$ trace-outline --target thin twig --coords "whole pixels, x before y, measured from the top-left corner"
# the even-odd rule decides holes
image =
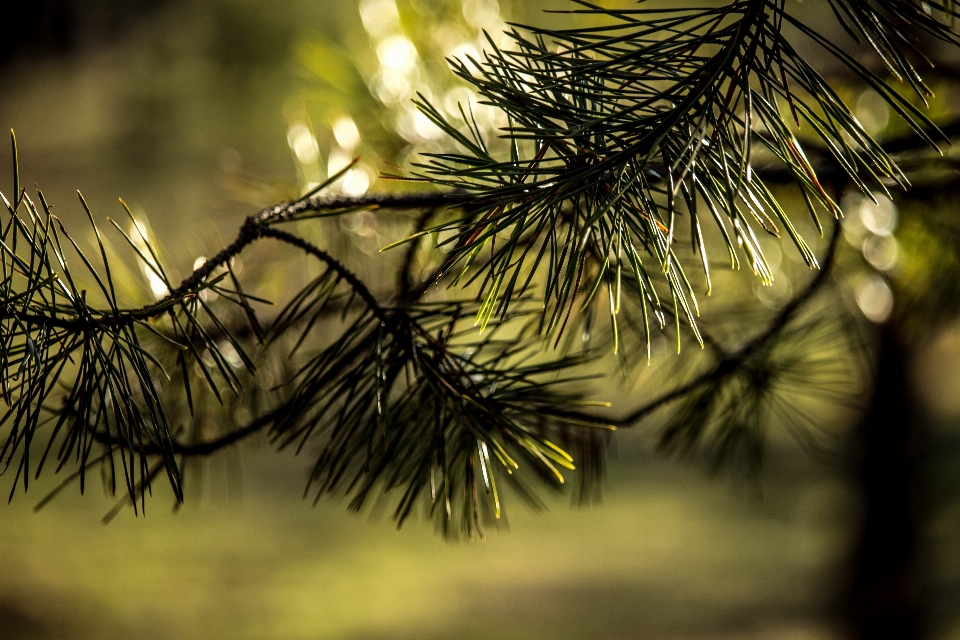
[[[322,261],[343,280],[348,283],[376,317],[386,324],[393,324],[393,320],[388,314],[386,309],[380,304],[362,281],[339,261],[327,252],[294,234],[270,227],[258,227],[259,237],[270,237],[300,249]]]

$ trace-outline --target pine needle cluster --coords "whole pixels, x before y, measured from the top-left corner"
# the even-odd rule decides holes
[[[797,18],[784,0],[737,0],[706,7],[607,9],[578,0],[572,28],[560,30],[514,25],[509,49],[490,44],[482,59],[450,60],[454,71],[510,122],[496,145],[485,139],[467,104],[455,123],[421,97],[418,107],[456,143],[457,151],[424,155],[415,176],[439,189],[425,194],[350,198],[322,194],[348,167],[297,201],[274,206],[246,219],[233,242],[178,283],[171,279],[152,243],[124,204],[129,227],[107,220],[130,250],[130,262],[117,264],[82,198],[97,245],[89,252],[68,233],[39,190],[33,198],[21,184],[14,137],[14,185],[0,233],[0,458],[14,493],[51,467],[84,489],[93,468],[109,490],[141,510],[156,478],[164,475],[178,502],[183,500],[186,460],[210,455],[255,434],[312,457],[307,495],[348,495],[354,509],[384,494],[392,499],[398,524],[422,507],[445,531],[472,534],[502,514],[504,489],[537,503],[536,485],[556,487],[577,464],[587,471],[581,493],[588,496],[602,467],[606,429],[634,424],[665,405],[682,403],[661,434],[662,448],[679,453],[705,452],[717,469],[738,457],[759,468],[770,406],[802,441],[811,427],[786,397],[809,380],[809,350],[784,348],[819,340],[801,311],[827,282],[839,235],[835,222],[827,253],[816,256],[775,193],[783,181],[796,185],[819,232],[822,215],[839,220],[838,190],[846,185],[872,195],[910,186],[907,175],[863,127],[835,89],[797,49],[796,37],[818,45],[884,99],[911,127],[916,146],[946,139],[911,100],[852,53]],[[658,397],[618,419],[593,412],[582,378],[591,352],[555,351],[572,318],[595,315],[606,306],[613,352],[628,338],[642,340],[648,355],[656,328],[691,335],[714,355],[714,364],[689,381],[665,382]],[[734,269],[744,263],[767,285],[774,276],[757,236],[786,236],[816,275],[752,340],[726,350],[698,323],[699,303],[679,239],[687,232],[708,293],[716,252]],[[891,79],[902,81],[922,101],[931,95],[917,69],[917,35],[956,45],[953,3],[828,0],[836,20],[856,43],[873,50]],[[371,210],[422,210],[394,296],[383,301],[335,256],[296,233],[295,223]],[[317,261],[319,274],[272,312],[233,269],[234,258],[261,241],[272,241]],[[151,273],[167,292],[151,304],[131,308],[118,297],[114,274],[135,264]],[[202,396],[244,410],[248,418],[208,438],[196,424]],[[414,285],[409,269],[419,237],[441,236],[439,268],[424,285]],[[431,301],[427,290],[437,284],[479,292],[472,298]],[[280,362],[281,381],[257,386],[261,368]],[[621,305],[638,311],[640,322],[624,321]]]

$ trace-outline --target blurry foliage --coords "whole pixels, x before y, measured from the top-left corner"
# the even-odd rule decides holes
[[[896,312],[904,324],[915,333],[914,337],[923,340],[933,337],[937,329],[957,316],[960,306],[960,247],[960,232],[954,202],[950,200],[935,201],[928,203],[911,203],[904,213],[900,229],[896,235],[903,257],[892,276],[897,302]]]

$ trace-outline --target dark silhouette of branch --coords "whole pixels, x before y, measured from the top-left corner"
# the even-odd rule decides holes
[[[259,237],[273,238],[300,249],[321,261],[338,274],[342,280],[348,283],[375,316],[387,325],[393,324],[392,320],[364,283],[338,260],[324,250],[293,234],[277,229],[269,227],[258,227],[257,232]]]
[[[827,281],[834,262],[840,234],[839,222],[834,225],[834,229],[820,269],[804,290],[788,302],[768,324],[766,329],[740,349],[734,353],[726,355],[711,369],[692,380],[666,393],[636,409],[627,415],[617,419],[603,421],[621,427],[628,427],[636,424],[655,411],[680,399],[708,384],[717,382],[737,371],[753,354],[770,345],[783,330],[815,295]],[[584,419],[596,419],[591,416],[583,415]]]
[[[264,221],[279,221],[305,211],[317,211],[374,205],[386,209],[427,209],[416,221],[414,232],[422,231],[438,207],[455,206],[460,202],[461,194],[432,193],[420,196],[399,196],[383,195],[356,197],[320,197],[269,208],[246,220],[237,239],[230,245],[188,277],[170,297],[184,295],[211,274],[216,266],[223,265],[258,237],[271,237],[300,248],[338,270],[376,314],[384,313],[382,308],[362,282],[328,253],[291,234],[262,226]],[[795,297],[775,316],[766,329],[736,353],[725,354],[719,344],[707,334],[703,335],[705,342],[721,357],[717,365],[705,373],[636,409],[627,415],[613,420],[591,414],[568,412],[569,416],[596,424],[613,424],[620,427],[633,426],[656,411],[711,383],[730,375],[755,352],[770,344],[783,329],[815,295],[828,279],[835,257],[839,235],[839,222],[835,227],[820,269],[805,289]],[[276,418],[271,412],[245,426],[215,439],[190,445],[175,443],[176,453],[189,456],[207,456],[263,430]],[[408,301],[419,298],[435,281],[435,276],[416,286],[411,283],[409,272],[417,242],[411,242],[406,252],[401,275],[399,300]],[[884,148],[899,153],[927,148],[928,144],[919,135],[913,134],[890,141]],[[794,180],[787,172],[776,169],[758,169],[757,174],[772,182]],[[948,138],[960,136],[960,119],[939,127]],[[817,167],[817,172],[831,176],[841,170],[826,161]]]
[[[330,266],[354,289],[372,312],[382,320],[388,320],[382,307],[369,290],[358,278],[330,254],[295,235],[266,226],[273,223],[289,220],[299,213],[371,206],[386,209],[403,210],[426,209],[417,219],[413,233],[422,231],[439,207],[459,205],[463,194],[432,193],[421,195],[392,195],[317,197],[271,207],[247,218],[235,240],[182,281],[179,287],[157,303],[129,312],[132,318],[146,318],[160,313],[171,304],[188,296],[219,267],[224,265],[259,238],[269,237],[299,248]],[[776,315],[767,328],[736,353],[725,354],[719,344],[707,334],[703,335],[705,341],[720,357],[719,362],[707,372],[636,409],[627,415],[613,420],[591,414],[567,412],[569,416],[595,424],[613,424],[620,427],[633,426],[656,411],[711,383],[730,375],[755,352],[770,344],[825,283],[834,260],[839,234],[839,223],[833,232],[821,268],[808,286]],[[270,412],[237,429],[215,439],[190,445],[174,442],[176,454],[190,456],[208,456],[267,428],[278,417]],[[402,266],[398,300],[408,302],[419,298],[435,281],[435,276],[416,286],[411,282],[410,269],[417,245],[414,240],[407,249]],[[929,145],[919,136],[912,134],[890,141],[885,147],[897,153],[922,149]],[[756,174],[772,182],[794,180],[787,172],[776,169],[758,169]],[[54,328],[75,329],[76,321],[30,316],[29,321],[47,323]],[[960,119],[940,127],[947,137],[960,136]],[[842,170],[826,161],[817,167],[817,172],[830,176]]]
[[[653,412],[674,402],[701,388],[705,384],[714,383],[736,372],[751,355],[770,345],[783,330],[816,294],[828,280],[835,259],[840,233],[838,222],[834,228],[820,269],[805,289],[780,310],[763,331],[743,347],[734,353],[724,355],[713,368],[690,381],[651,401],[627,415],[616,419],[580,412],[558,412],[558,414],[600,426],[630,427],[635,425]],[[190,456],[208,456],[270,426],[278,417],[276,409],[252,421],[248,425],[212,440],[187,445],[176,443],[173,449],[179,454]],[[264,235],[286,242],[326,261],[324,252],[292,235],[269,229]]]

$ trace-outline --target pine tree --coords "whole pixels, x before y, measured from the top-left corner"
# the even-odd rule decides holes
[[[109,492],[125,496],[110,515],[129,505],[139,513],[160,476],[182,502],[192,463],[252,436],[310,456],[309,495],[348,495],[354,509],[386,493],[398,525],[422,508],[447,533],[472,535],[499,518],[509,497],[537,502],[538,488],[560,486],[575,468],[581,497],[593,496],[613,429],[634,426],[663,408],[672,411],[658,433],[663,451],[702,460],[711,468],[759,472],[769,431],[780,427],[812,451],[824,447],[809,401],[843,395],[845,372],[860,358],[862,329],[843,305],[841,219],[859,206],[877,216],[916,195],[915,182],[947,192],[937,153],[958,125],[936,126],[919,106],[933,95],[919,73],[928,41],[959,45],[952,2],[828,0],[824,5],[860,49],[848,51],[796,16],[784,0],[738,0],[702,7],[608,9],[578,1],[568,29],[511,26],[506,45],[490,37],[482,56],[450,60],[454,73],[507,122],[494,138],[484,134],[470,102],[453,118],[422,94],[415,105],[449,142],[394,176],[425,189],[360,197],[329,192],[351,164],[295,200],[268,208],[243,222],[234,241],[177,283],[126,204],[123,223],[107,219],[131,257],[125,263],[80,197],[97,242],[91,251],[62,225],[39,190],[32,196],[20,182],[15,136],[13,186],[0,236],[0,388],[6,409],[0,421],[0,455],[13,492],[50,471],[66,476],[53,495],[97,472]],[[896,275],[872,275],[860,291],[860,307],[882,326],[876,400],[866,415],[860,455],[867,499],[863,551],[851,602],[855,626],[866,636],[897,628],[903,637],[917,632],[918,603],[911,587],[915,548],[916,416],[911,414],[906,363],[925,335],[956,315],[956,234],[948,215],[919,212],[905,226],[904,252],[915,257]],[[388,249],[401,253],[394,294],[380,297],[328,249],[310,240],[303,230],[327,217],[416,212],[414,231]],[[733,296],[716,275],[722,263],[751,271],[763,287],[776,284],[764,236],[776,239],[810,268],[809,280],[759,320],[742,314],[714,326],[700,295]],[[596,362],[616,356],[628,378],[653,357],[654,343],[666,335],[683,354],[696,354],[692,372],[650,376],[651,398],[616,416],[583,390]],[[233,269],[233,260],[264,240],[311,257],[318,271],[277,310]],[[822,49],[904,121],[906,134],[880,145],[854,114],[842,93],[799,49],[801,40]],[[160,297],[146,305],[128,305],[116,281],[132,261],[149,273]],[[882,271],[885,233],[878,226],[863,254]],[[220,432],[204,432],[203,415],[213,415]],[[440,240],[427,259],[422,242]],[[881,67],[862,62],[868,50]],[[811,242],[805,224],[825,241]]]

